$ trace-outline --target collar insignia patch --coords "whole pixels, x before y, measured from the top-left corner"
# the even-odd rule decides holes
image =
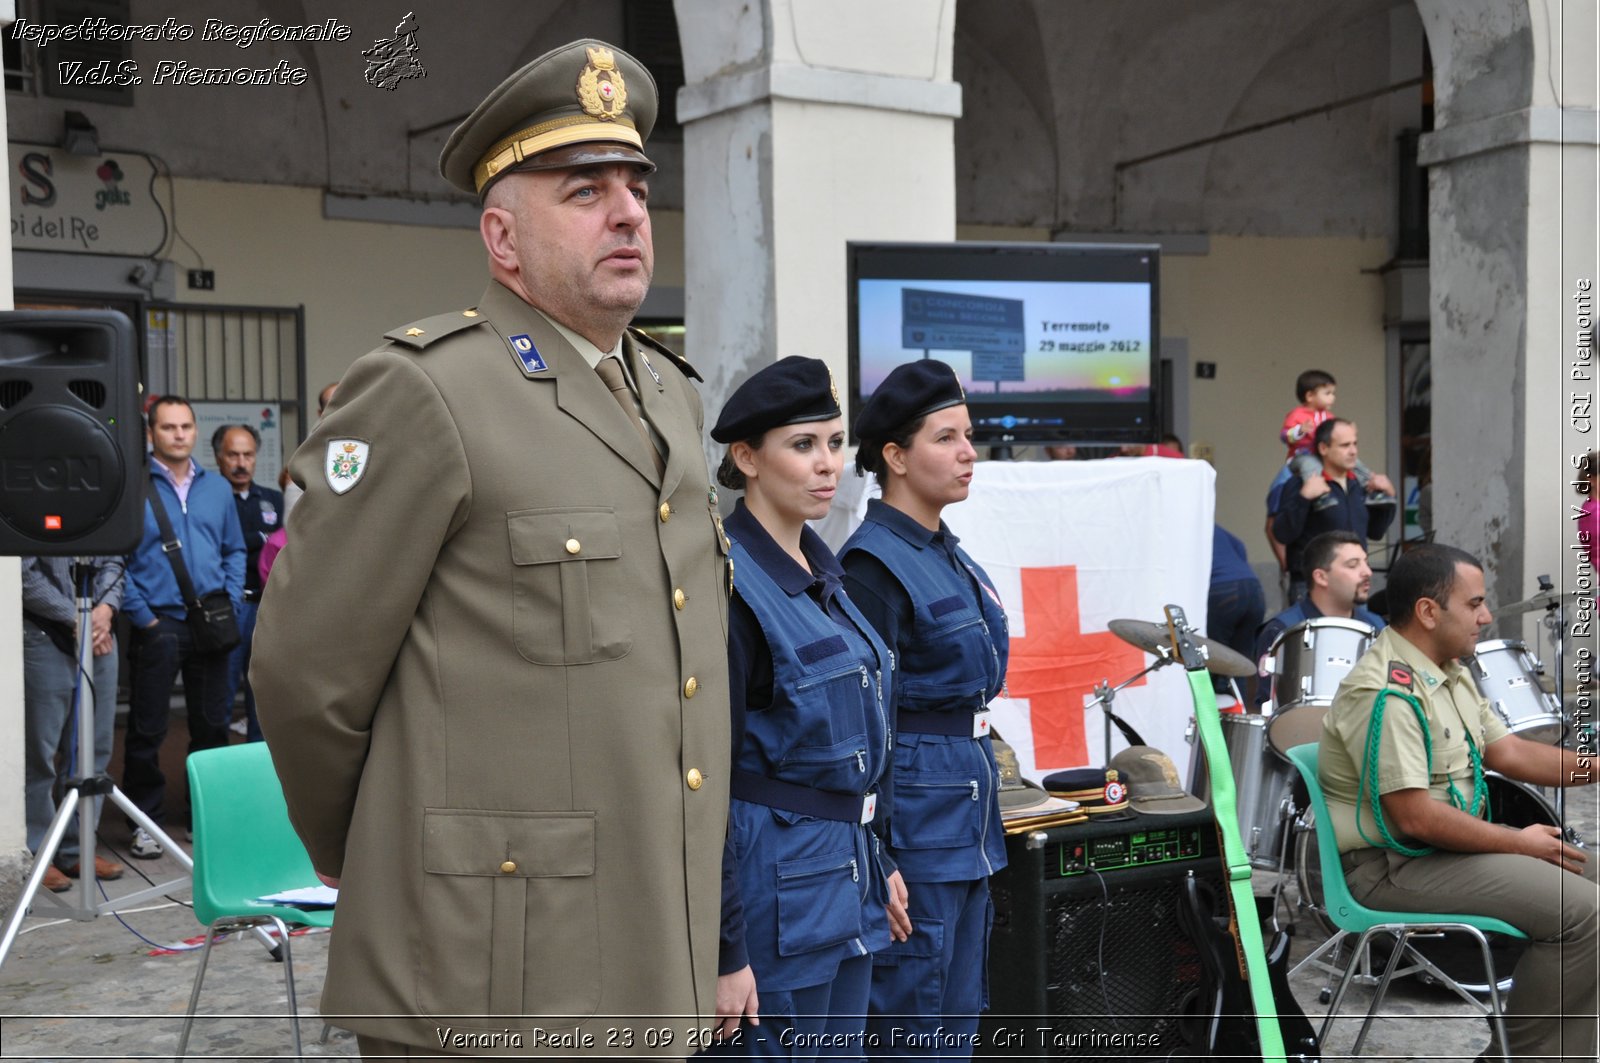
[[[538,372],[546,371],[548,367],[528,334],[518,334],[509,337],[508,342],[512,352],[516,357],[525,374],[531,375]]]

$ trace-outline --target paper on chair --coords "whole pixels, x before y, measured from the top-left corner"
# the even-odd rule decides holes
[[[302,908],[334,907],[338,896],[338,890],[327,885],[317,885],[287,890],[257,897],[260,902],[272,904],[279,904]]]

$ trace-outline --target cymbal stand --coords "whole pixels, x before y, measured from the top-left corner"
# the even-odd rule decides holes
[[[1566,721],[1564,647],[1566,626],[1564,609],[1561,600],[1557,599],[1549,604],[1541,621],[1551,641],[1554,660],[1554,695],[1561,720]],[[1566,831],[1566,788],[1558,785],[1554,790],[1553,800],[1555,816],[1562,829]],[[1540,577],[1541,589],[1548,589],[1548,577]],[[1562,743],[1570,736],[1564,725]]]
[[[1108,720],[1104,732],[1104,764],[1109,765],[1111,761],[1112,726],[1116,725],[1121,730],[1130,726],[1112,711],[1111,706],[1117,693],[1141,679],[1150,673],[1176,661],[1169,648],[1162,646],[1155,650],[1156,660],[1141,671],[1114,687],[1110,686],[1108,679],[1104,679],[1094,687],[1095,698],[1086,704],[1085,709],[1099,705]]]

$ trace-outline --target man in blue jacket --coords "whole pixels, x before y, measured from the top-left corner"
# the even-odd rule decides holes
[[[191,457],[197,433],[192,407],[180,396],[162,396],[149,408],[147,424],[152,449],[143,536],[135,552],[128,557],[123,609],[131,624],[131,687],[122,790],[157,823],[163,820],[165,779],[158,758],[166,736],[172,686],[179,671],[183,674],[191,752],[226,744],[230,706],[227,701],[228,652],[197,652],[186,619],[188,609],[151,506],[159,501],[168,515],[197,597],[225,589],[238,611],[243,597],[246,550],[230,486],[222,477],[206,473]],[[130,854],[142,860],[161,856],[162,846],[142,828],[135,828]]]

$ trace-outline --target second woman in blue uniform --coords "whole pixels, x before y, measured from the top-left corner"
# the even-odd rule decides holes
[[[827,514],[843,466],[844,426],[830,372],[820,360],[788,357],[757,372],[732,395],[711,435],[730,447],[717,476],[722,485],[746,491],[728,521],[733,596],[729,611],[729,655],[734,747],[718,1003],[727,1054],[808,1058],[821,1055],[862,1056],[873,953],[891,942],[879,843],[870,826],[888,757],[892,659],[872,627],[845,595],[839,561],[805,522]]]
[[[856,421],[859,469],[877,476],[884,498],[870,502],[865,521],[840,550],[848,592],[897,657],[894,762],[880,825],[905,885],[912,932],[875,957],[869,1030],[873,1054],[948,1058],[971,1056],[979,1013],[987,1004],[986,950],[992,915],[987,878],[1006,864],[996,766],[987,729],[987,704],[1002,691],[1010,644],[1004,610],[988,576],[961,548],[940,517],[945,506],[966,499],[976,457],[964,393],[950,365],[924,359],[895,368],[866,403]]]

